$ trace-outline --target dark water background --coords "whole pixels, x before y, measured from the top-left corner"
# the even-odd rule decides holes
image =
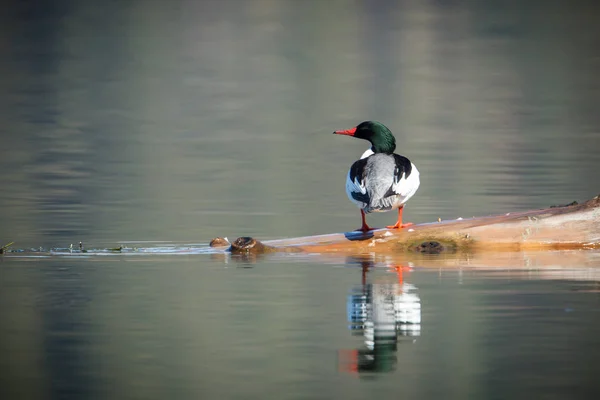
[[[539,1],[194,1],[11,1],[0,12],[0,245],[14,241],[17,248],[65,247],[83,240],[86,246],[111,247],[126,242],[203,244],[215,236],[273,238],[352,230],[360,226],[359,212],[343,194],[346,169],[367,148],[366,142],[331,135],[332,130],[349,128],[366,119],[382,120],[397,135],[398,152],[411,158],[421,171],[421,188],[406,208],[405,220],[420,222],[529,209],[586,200],[600,193],[600,78],[600,33],[595,2]],[[322,262],[285,257],[246,264],[205,255],[188,256],[98,257],[76,260],[3,259],[0,263],[0,398],[362,398],[368,396],[418,398],[597,398],[600,335],[598,274],[580,272],[599,263],[560,265],[575,272],[549,276],[543,271],[481,272],[413,270],[403,278],[416,289],[421,306],[420,335],[400,338],[396,349],[383,355],[394,367],[355,374],[339,370],[340,351],[364,347],[364,338],[347,330],[348,295],[361,283],[361,268],[353,261]],[[372,276],[395,279],[386,262],[376,262]],[[375,226],[393,223],[392,214],[369,216]]]

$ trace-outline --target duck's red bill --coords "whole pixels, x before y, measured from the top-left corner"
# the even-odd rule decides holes
[[[334,131],[334,134],[339,134],[343,135],[354,136],[356,131],[356,127],[346,130],[344,130]]]

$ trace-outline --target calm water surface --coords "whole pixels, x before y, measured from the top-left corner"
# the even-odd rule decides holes
[[[411,158],[421,172],[422,186],[406,208],[405,219],[415,222],[508,212],[586,200],[600,193],[600,79],[600,32],[594,4],[562,2],[332,1],[135,1],[103,2],[56,0],[3,5],[0,74],[0,245],[13,241],[19,249],[78,246],[109,248],[123,243],[203,245],[215,236],[277,238],[352,230],[360,224],[358,209],[345,198],[344,181],[348,167],[366,148],[366,142],[331,135],[332,130],[350,128],[365,119],[382,120],[397,136],[398,152]],[[598,256],[561,261],[556,270],[522,269],[523,260],[494,262],[494,268],[434,270],[413,263],[412,270],[381,261],[281,257],[238,262],[218,254],[194,254],[41,259],[4,257],[0,262],[0,398],[362,398],[369,397],[444,398],[598,398],[599,329]],[[391,214],[369,216],[375,227],[394,222]]]
[[[506,269],[491,271],[435,270],[350,259],[323,263],[297,258],[266,259],[255,265],[205,256],[154,256],[135,258],[120,257],[84,260],[3,261],[2,268],[1,388],[5,398],[253,398],[352,398],[399,396],[410,398],[593,398],[600,394],[597,363],[600,356],[600,289],[597,273],[584,275],[567,270],[558,274],[541,270],[517,271]]]

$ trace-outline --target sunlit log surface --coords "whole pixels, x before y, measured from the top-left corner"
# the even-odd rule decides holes
[[[582,204],[553,207],[546,209],[489,216],[421,224],[400,230],[379,229],[365,234],[358,232],[341,233],[267,241],[261,242],[253,238],[239,238],[230,245],[229,249],[233,254],[254,253],[260,254],[277,252],[310,253],[342,253],[350,255],[374,253],[381,254],[422,253],[431,254],[454,253],[472,253],[508,251],[571,250],[596,249],[600,248],[600,195]]]

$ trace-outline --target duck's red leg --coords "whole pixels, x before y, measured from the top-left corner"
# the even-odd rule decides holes
[[[366,217],[364,212],[361,208],[360,213],[361,211],[362,224],[361,228],[356,231],[361,231],[365,233],[371,230],[373,230],[373,228],[369,227],[366,222]]]
[[[402,219],[403,207],[405,206],[401,206],[398,210],[398,219],[395,225],[391,226],[386,226],[386,228],[391,229],[400,229],[413,225],[412,223],[408,223],[404,224],[402,223]]]
[[[391,265],[390,267],[396,272],[398,280],[398,284],[402,286],[403,284],[403,272],[408,272],[412,271],[410,265]]]

